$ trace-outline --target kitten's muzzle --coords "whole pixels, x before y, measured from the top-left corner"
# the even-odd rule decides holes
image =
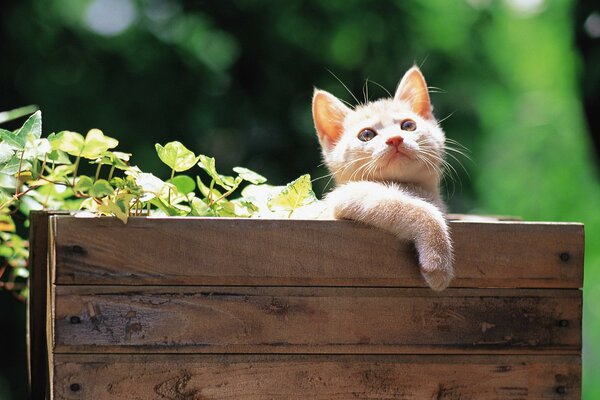
[[[404,142],[404,138],[401,136],[399,135],[388,138],[386,141],[386,144],[397,148],[398,146]]]

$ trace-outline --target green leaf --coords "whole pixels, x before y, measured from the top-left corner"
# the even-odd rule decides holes
[[[47,160],[56,164],[71,164],[71,161],[66,153],[62,151],[58,150],[53,150],[47,154]]]
[[[26,120],[22,127],[16,132],[16,136],[21,137],[26,139],[30,137],[34,139],[38,139],[41,137],[42,119],[41,111],[38,110]]]
[[[93,180],[91,177],[85,176],[79,176],[76,183],[74,187],[75,192],[87,194],[92,188],[94,184]]]
[[[160,159],[173,170],[177,172],[180,172],[188,170],[194,166],[198,160],[197,159],[193,152],[188,149],[181,143],[177,141],[167,143],[164,147],[157,143],[155,146],[156,151]]]
[[[186,194],[194,191],[196,187],[194,180],[190,177],[185,175],[178,175],[169,181],[176,187],[179,192]]]
[[[14,157],[4,164],[0,164],[0,173],[11,175],[16,175],[19,171],[19,165],[21,171],[28,171],[31,167],[31,163],[25,160],[21,163],[20,157]]]
[[[38,107],[34,105],[30,105],[28,106],[22,107],[8,111],[0,112],[0,123],[7,122],[33,113],[38,110]]]
[[[14,133],[7,130],[0,129],[0,138],[7,144],[17,150],[23,150],[25,146],[27,138],[22,136],[17,136],[16,132]]]
[[[93,185],[89,193],[92,197],[100,198],[111,195],[115,192],[113,188],[108,181],[103,179],[98,179]]]
[[[249,169],[242,167],[234,167],[233,170],[234,172],[238,173],[241,178],[251,183],[256,184],[261,184],[266,182],[267,180],[265,177]]]
[[[289,184],[278,194],[272,197],[268,202],[268,207],[272,210],[281,210],[293,212],[296,209],[300,207],[311,203],[315,201],[316,197],[313,191],[309,174],[305,174]]]
[[[119,142],[115,139],[104,135],[103,132],[98,129],[91,129],[86,135],[83,148],[81,152],[81,157],[89,159],[95,159],[101,156],[105,152],[109,149],[113,148],[117,146]]]
[[[199,161],[198,164],[215,182],[217,184],[227,189],[231,189],[223,181],[221,177],[216,170],[216,165],[214,157],[210,157],[203,155],[198,156]]]

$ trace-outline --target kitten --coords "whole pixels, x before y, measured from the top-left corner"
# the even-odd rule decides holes
[[[417,249],[421,273],[431,288],[435,290],[442,290],[447,287],[453,276],[453,256],[448,226],[444,215],[446,208],[441,198],[439,188],[442,172],[445,136],[433,115],[426,82],[420,70],[416,66],[408,70],[402,79],[393,98],[370,102],[352,109],[326,91],[315,89],[312,108],[314,122],[325,162],[336,182],[336,188],[326,196],[326,200],[335,218],[356,220],[389,231],[402,240],[413,240]]]

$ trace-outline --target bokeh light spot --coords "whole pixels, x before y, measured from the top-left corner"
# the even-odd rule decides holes
[[[89,29],[98,34],[105,36],[115,36],[120,34],[126,30],[135,20],[137,16],[137,11],[131,0],[95,0],[89,6],[85,14],[84,19]]]

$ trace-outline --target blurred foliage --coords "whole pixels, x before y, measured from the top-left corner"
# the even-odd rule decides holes
[[[332,71],[362,102],[367,94],[365,79],[374,80],[392,91],[401,75],[414,61],[421,66],[430,85],[443,89],[432,95],[436,113],[449,137],[470,148],[472,161],[464,160],[458,179],[446,182],[452,211],[519,215],[532,220],[580,221],[586,224],[586,259],[584,341],[584,399],[600,399],[600,381],[592,379],[600,373],[600,312],[591,305],[600,303],[600,247],[592,244],[600,242],[600,183],[583,114],[578,76],[583,66],[574,44],[575,0],[404,0],[375,2],[363,0],[287,0],[283,2],[248,0],[204,1],[160,0],[19,0],[3,5],[0,27],[0,110],[34,103],[44,110],[46,131],[101,129],[120,141],[122,150],[133,153],[143,168],[168,178],[154,154],[154,143],[179,140],[198,153],[215,155],[224,170],[243,164],[281,184],[307,172],[316,177],[324,175],[310,114],[312,87],[318,86],[352,102],[352,98],[328,70]],[[11,348],[0,366],[0,391],[2,399],[23,398],[23,382],[9,384],[23,368],[24,355]],[[369,98],[382,97],[386,92],[375,83],[368,84]],[[592,16],[585,18],[591,40],[598,44]],[[598,93],[597,80],[583,83],[587,93]],[[315,181],[316,192],[320,194],[327,179]],[[600,70],[600,60],[592,58],[593,69]]]

